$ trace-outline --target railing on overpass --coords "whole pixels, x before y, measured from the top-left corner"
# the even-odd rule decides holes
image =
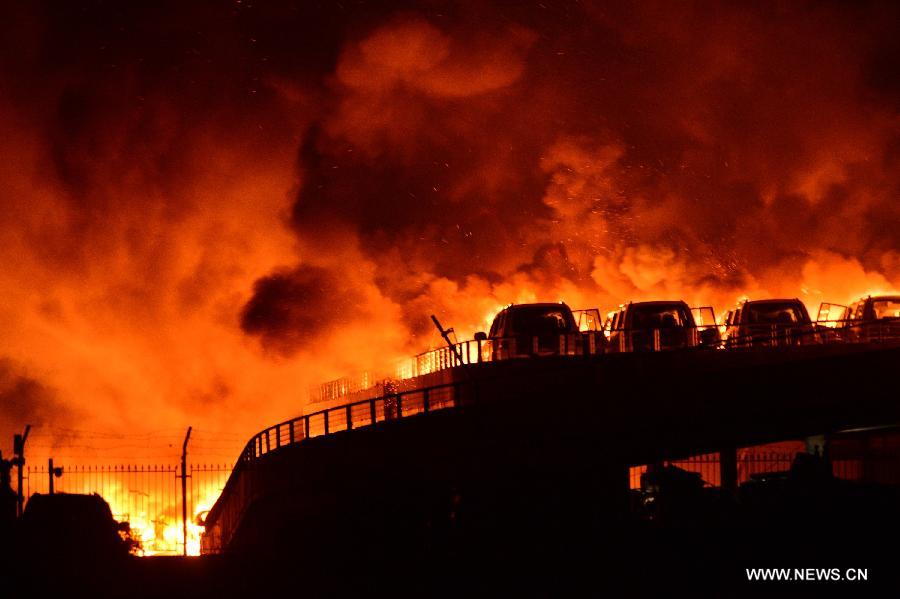
[[[732,349],[748,347],[785,347],[805,345],[879,343],[900,342],[900,321],[894,320],[865,322],[838,320],[794,325],[776,324],[742,325],[723,331],[724,325],[646,329],[620,329],[611,331],[609,338],[600,330],[546,337],[528,336],[464,341],[414,356],[409,378],[451,368],[492,361],[547,356],[591,357],[607,353],[685,349]],[[380,422],[457,406],[461,381],[422,388],[392,392],[389,382],[378,396],[322,410],[279,423],[254,435],[243,449],[240,462],[251,461],[276,449],[314,437],[375,425]]]
[[[550,336],[523,336],[465,341],[419,354],[412,359],[411,369],[404,378],[410,378],[456,367],[503,360],[552,356],[589,357],[610,353],[691,349],[733,349],[747,347],[784,347],[804,345],[900,342],[900,322],[848,323],[831,321],[790,326],[779,324],[741,325],[722,337],[720,325],[644,329],[615,329],[608,338],[601,330]],[[373,425],[380,422],[455,406],[458,402],[460,381],[417,389],[393,391],[389,381],[379,388],[377,396],[325,409],[276,424],[254,435],[242,451],[241,461],[250,461],[274,450],[310,438]]]
[[[601,331],[587,331],[567,334],[538,336],[530,335],[461,341],[449,346],[445,346],[424,352],[401,362],[397,369],[398,378],[406,379],[443,370],[457,366],[518,358],[548,356],[591,356],[603,353],[606,340]]]
[[[789,324],[773,323],[734,326],[716,325],[679,326],[664,328],[621,328],[605,332],[593,331],[547,337],[527,336],[464,341],[418,354],[400,374],[400,378],[409,378],[461,365],[518,358],[528,358],[552,355],[563,356],[591,356],[609,353],[687,349],[726,349],[746,347],[773,347],[828,344],[887,343],[900,341],[900,320],[866,321],[821,321],[810,323]]]
[[[327,436],[340,432],[375,426],[385,422],[456,407],[462,404],[463,388],[469,381],[458,381],[419,389],[402,391],[323,410],[288,420],[267,428],[253,436],[244,448],[227,481],[221,495],[207,517],[207,523],[213,523],[218,519],[237,521],[256,493],[252,485],[244,484],[240,477],[260,458],[271,452],[317,437]],[[219,532],[214,532],[215,542],[208,539],[210,529],[208,525],[201,540],[202,552],[214,552],[221,549],[223,542],[218,536]]]
[[[773,323],[742,325],[705,324],[691,327],[645,328],[624,328],[602,331],[590,331],[548,336],[523,336],[467,340],[427,351],[401,361],[392,376],[372,377],[369,372],[357,377],[347,377],[319,385],[311,395],[314,401],[338,400],[355,396],[360,399],[385,394],[384,385],[447,370],[455,367],[497,361],[552,356],[589,357],[610,353],[683,350],[730,349],[819,345],[900,342],[900,319],[862,322],[845,320],[822,320],[808,323]]]
[[[460,406],[471,382],[463,378],[454,382],[435,385],[423,388],[395,392],[322,410],[276,424],[254,435],[246,445],[227,483],[222,495],[210,515],[212,522],[226,514],[225,521],[234,524],[242,517],[242,510],[251,502],[257,490],[241,482],[241,474],[253,463],[270,452],[316,437],[367,427],[377,426],[378,423]],[[900,337],[894,327],[872,327],[866,335],[830,337],[823,334],[822,328],[805,325],[804,334],[815,335],[818,343],[867,343],[900,341]],[[222,548],[227,541],[217,537],[210,546]],[[769,337],[770,345],[778,345],[780,336]],[[231,506],[219,507],[224,502],[230,502]]]
[[[608,353],[625,353],[643,351],[661,351],[683,349],[727,349],[749,347],[774,347],[844,343],[883,343],[900,341],[900,320],[861,322],[855,321],[821,321],[813,323],[787,324],[757,324],[728,327],[724,325],[699,325],[690,327],[648,328],[622,328],[604,332],[593,331],[551,336],[524,336],[464,341],[418,354],[402,365],[398,373],[400,379],[410,378],[462,365],[519,358],[529,358],[553,355],[560,356],[593,356]]]
[[[402,391],[323,410],[291,419],[267,428],[253,436],[242,451],[240,462],[251,461],[276,449],[312,438],[374,425],[383,422],[448,408],[459,406],[461,381],[419,389]]]
[[[807,345],[858,344],[876,344],[900,342],[900,320],[859,321],[855,320],[820,320],[812,323],[786,324],[760,324],[736,325],[725,330],[723,337],[723,346],[727,349],[749,347],[782,347]]]

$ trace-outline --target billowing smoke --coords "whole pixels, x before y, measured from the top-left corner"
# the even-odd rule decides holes
[[[900,287],[900,54],[897,7],[889,3],[728,4],[502,3],[243,3],[195,6],[69,2],[18,9],[4,22],[0,132],[3,219],[0,223],[2,359],[13,359],[87,427],[179,427],[191,423],[243,433],[302,411],[306,386],[348,372],[388,368],[394,358],[437,342],[427,315],[435,313],[464,336],[479,329],[499,305],[514,301],[563,299],[578,307],[611,307],[628,299],[674,298],[726,308],[742,295],[801,297],[814,313],[818,302]],[[3,411],[2,428],[19,427],[30,411]]]
[[[607,307],[629,299],[676,297],[726,307],[743,294],[800,296],[814,307],[823,299],[845,300],[869,290],[890,288],[898,283],[898,137],[897,90],[891,74],[899,59],[888,6],[874,5],[855,9],[839,6],[670,7],[666,2],[636,6],[534,7],[499,10],[479,5],[442,14],[392,14],[345,44],[328,85],[326,108],[306,137],[301,154],[302,187],[293,210],[293,224],[306,258],[353,279],[356,275],[344,259],[328,260],[333,247],[353,243],[374,266],[374,284],[404,311],[403,324],[413,337],[428,330],[427,313],[437,310],[468,331],[479,324],[487,306],[534,297]]]
[[[0,412],[5,423],[21,419],[38,426],[48,424],[62,423],[67,424],[73,419],[72,408],[59,402],[56,393],[22,371],[21,368],[8,359],[2,359],[0,363]]]

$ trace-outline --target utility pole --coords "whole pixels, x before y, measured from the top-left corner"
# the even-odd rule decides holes
[[[53,458],[48,458],[48,470],[49,482],[48,491],[50,495],[54,495],[54,478],[60,478],[63,473],[63,468],[61,467],[54,468],[54,463]]]
[[[23,434],[14,434],[14,452],[15,456],[12,462],[17,468],[17,481],[18,485],[17,492],[17,514],[20,518],[23,514],[24,504],[23,479],[25,460],[24,450],[26,441],[30,431],[31,425],[27,424]]]
[[[187,527],[187,486],[186,481],[188,476],[186,470],[187,447],[191,433],[193,427],[189,426],[183,443],[183,448],[181,456],[181,475],[182,497],[183,542],[183,555],[187,557],[187,542],[188,538]]]

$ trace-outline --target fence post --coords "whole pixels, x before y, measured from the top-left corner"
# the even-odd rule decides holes
[[[296,421],[292,420],[289,423],[289,443],[291,444],[295,443],[295,422]]]
[[[353,426],[352,421],[352,404],[348,404],[346,407],[346,426],[347,430],[352,430]]]
[[[277,424],[275,429],[276,435],[276,448],[279,448],[281,445],[281,441],[280,434],[281,424]]]
[[[309,439],[310,435],[310,422],[309,417],[307,414],[304,418],[304,439]]]
[[[375,398],[370,399],[370,415],[371,425],[375,425],[377,420],[376,405]]]
[[[329,412],[330,411],[326,410],[323,412],[324,424],[324,435],[328,435],[329,433]]]
[[[427,413],[429,410],[429,390],[430,389],[426,388],[423,391],[423,411]]]
[[[191,433],[193,427],[189,426],[183,443],[183,448],[181,458],[181,479],[182,501],[183,547],[183,555],[187,557],[187,543],[188,539],[187,526],[187,474],[186,470],[187,448]]]
[[[397,417],[398,419],[402,418],[402,395],[398,393],[398,394],[395,395],[396,399]]]

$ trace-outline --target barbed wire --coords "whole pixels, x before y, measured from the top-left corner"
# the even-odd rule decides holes
[[[76,436],[86,438],[131,439],[167,439],[182,440],[186,431],[181,430],[177,433],[147,432],[143,433],[134,432],[118,433],[103,431],[92,431],[77,429],[35,427],[30,434],[31,438]],[[219,438],[232,439],[248,438],[253,433],[221,432],[202,430],[192,430],[192,436]]]

